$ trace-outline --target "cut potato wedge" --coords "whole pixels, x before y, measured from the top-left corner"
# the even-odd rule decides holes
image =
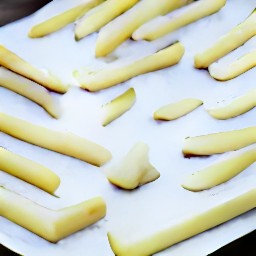
[[[162,1],[154,0],[142,0],[132,8],[111,22],[102,29],[100,30],[98,38],[96,44],[96,57],[102,57],[107,55],[113,51],[121,44],[130,37],[135,30],[143,24],[156,16],[165,14],[184,5],[188,4],[192,0],[160,0]]]
[[[194,22],[207,16],[217,12],[226,4],[226,0],[200,0],[179,9],[164,16],[159,16],[155,18],[144,24],[135,31],[133,32],[132,37],[135,40],[146,40],[151,41],[159,38],[171,32],[189,24]]]
[[[216,61],[235,49],[242,45],[251,38],[256,35],[256,28],[255,30],[256,22],[256,11],[253,11],[251,15],[244,21],[238,25],[225,35],[221,37],[211,46],[207,49],[201,53],[197,54],[194,59],[194,66],[197,68],[208,68],[209,65]]]
[[[24,197],[21,196],[2,187],[0,187],[0,215],[45,239],[51,242],[55,243],[64,238],[96,222],[105,216],[106,212],[106,205],[101,197],[96,197],[76,205],[58,210],[51,210],[37,204]]]
[[[119,238],[116,234],[109,232],[108,237],[110,245],[115,255],[126,256],[145,256],[152,255],[182,241],[230,220],[256,207],[256,189],[252,189],[232,199],[222,202],[218,205],[180,222],[157,232],[136,242],[129,238]],[[132,233],[130,237],[132,238]]]
[[[33,81],[53,91],[55,91],[59,93],[64,93],[68,90],[68,86],[63,84],[60,80],[48,73],[38,69],[19,57],[17,55],[6,48],[4,46],[0,45],[0,65]]]
[[[31,184],[51,194],[54,194],[55,190],[59,187],[60,183],[60,178],[53,172],[47,168],[35,162],[23,157],[13,153],[1,147],[0,148],[0,170],[10,174]]]
[[[196,192],[208,189],[221,184],[231,179],[243,171],[248,167],[253,164],[256,160],[256,149],[251,149],[249,150],[240,152],[236,152],[231,154],[226,158],[218,161],[209,166],[186,177],[181,185],[185,189]]]
[[[184,48],[182,44],[178,42],[162,50],[126,66],[114,69],[109,69],[101,70],[97,72],[90,72],[86,71],[81,73],[75,70],[74,75],[80,84],[81,88],[91,91],[98,91],[110,87],[128,80],[136,76],[154,71],[168,67],[169,67],[178,63],[182,57],[184,53]]]
[[[185,99],[175,103],[172,103],[162,107],[155,112],[154,113],[153,118],[156,120],[163,120],[168,121],[177,119],[191,112],[198,107],[204,103],[201,100],[193,98],[188,98],[186,99]]]
[[[48,90],[36,83],[11,71],[3,67],[0,67],[0,86],[1,86],[8,89],[13,91],[29,99],[36,103],[45,109],[52,117],[57,118],[59,117],[61,112],[59,102],[50,94]]]
[[[111,122],[119,117],[124,113],[127,111],[134,105],[136,98],[135,90],[132,87],[125,92],[114,99],[110,102],[102,106],[102,110],[104,111],[104,116],[102,121],[102,125],[105,126],[109,124]]]
[[[75,39],[78,40],[92,33],[97,31],[105,25],[112,20],[132,7],[132,6],[138,2],[138,0],[108,0],[96,7],[89,12],[82,18],[77,22],[75,29]]]
[[[210,74],[214,79],[222,81],[226,81],[235,78],[248,71],[256,66],[256,50],[246,54],[240,58],[229,64],[224,64],[214,63],[210,65],[208,69]]]
[[[147,145],[141,142],[135,145],[128,153],[124,159],[123,159],[119,165],[107,169],[106,174],[108,180],[113,184],[119,187],[124,189],[131,190],[137,188],[137,187],[153,181],[160,177],[160,173],[151,165],[149,161],[148,156],[149,149]]]
[[[249,127],[240,130],[236,130],[217,133],[205,135],[194,137],[190,137],[186,138],[183,147],[183,154],[188,156],[193,155],[209,155],[231,151],[237,150],[252,144],[256,142],[256,127]]]
[[[103,2],[103,0],[91,0],[89,1],[85,1],[77,6],[74,7],[47,20],[42,22],[42,23],[37,24],[31,28],[28,34],[29,37],[33,38],[37,38],[45,36],[49,34],[57,31],[69,24],[75,21],[82,16],[89,10],[94,7]]]
[[[100,166],[107,162],[111,158],[111,154],[108,150],[101,146],[84,138],[80,137],[69,132],[62,132],[51,130],[47,128],[39,126],[23,120],[7,115],[3,113],[0,113],[0,131],[1,131],[23,141],[63,154],[74,157],[87,162],[96,166]]]
[[[243,114],[254,108],[256,105],[256,89],[254,89],[247,92],[247,93],[242,96],[235,99],[230,103],[224,106],[220,107],[207,109],[207,112],[213,117],[217,119],[224,120],[238,116]]]

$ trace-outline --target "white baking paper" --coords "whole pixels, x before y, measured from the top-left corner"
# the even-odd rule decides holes
[[[107,147],[113,153],[113,160],[102,168],[98,168],[79,160],[37,147],[0,133],[0,145],[14,152],[45,165],[61,176],[61,184],[56,193],[61,198],[55,198],[40,190],[3,172],[0,172],[0,184],[48,208],[57,209],[74,204],[98,195],[102,196],[107,204],[107,215],[103,220],[54,244],[50,243],[0,216],[0,243],[26,256],[39,256],[43,255],[54,256],[109,256],[114,255],[108,243],[107,232],[114,231],[120,234],[120,238],[130,237],[135,240],[195,214],[203,211],[232,198],[256,186],[254,165],[224,184],[200,193],[188,192],[180,186],[184,177],[210,164],[221,156],[216,155],[209,157],[185,159],[181,153],[184,137],[243,128],[255,125],[255,109],[241,116],[226,121],[216,120],[208,115],[204,108],[213,107],[217,102],[239,96],[256,86],[255,82],[256,74],[253,69],[237,78],[226,82],[218,82],[211,78],[206,70],[198,70],[193,67],[193,56],[208,46],[217,38],[245,19],[255,9],[255,0],[228,0],[226,6],[219,12],[151,43],[142,41],[136,42],[129,40],[124,43],[114,52],[105,58],[96,59],[94,55],[97,32],[77,42],[74,39],[74,25],[72,24],[55,33],[40,39],[29,39],[26,34],[39,17],[47,16],[48,10],[55,11],[59,8],[65,9],[64,1],[54,1],[41,10],[27,18],[0,28],[0,43],[37,67],[48,69],[66,83],[72,85],[71,89],[64,95],[51,94],[60,100],[63,113],[59,120],[54,120],[42,108],[25,98],[0,87],[0,111],[52,129],[70,131]],[[86,67],[96,70],[102,68],[111,68],[125,64],[154,52],[179,39],[185,46],[185,55],[178,65],[162,70],[139,76],[124,83],[96,93],[90,93],[80,89],[72,74],[74,70]],[[150,160],[162,175],[159,179],[133,191],[124,191],[109,184],[104,174],[104,169],[125,155],[138,140],[148,144],[150,148]],[[188,256],[203,256],[244,235],[256,228],[256,212],[253,210],[235,219],[160,252],[156,255]],[[101,126],[100,119],[101,105],[109,101],[129,88],[134,87],[137,97],[134,107],[122,116],[105,127]],[[152,119],[153,112],[161,106],[187,97],[195,97],[204,100],[204,105],[187,115],[175,121],[165,122],[157,122]],[[255,38],[220,61],[228,62],[255,48]]]

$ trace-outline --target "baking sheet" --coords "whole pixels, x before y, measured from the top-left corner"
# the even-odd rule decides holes
[[[60,101],[63,112],[62,117],[57,121],[53,119],[41,108],[32,102],[4,88],[0,88],[0,111],[10,114],[43,126],[58,130],[67,130],[96,142],[108,148],[113,153],[113,161],[101,168],[95,167],[79,160],[37,147],[0,133],[1,146],[47,166],[61,177],[61,184],[56,193],[60,198],[55,198],[40,190],[5,173],[0,172],[0,184],[46,207],[56,209],[71,205],[99,195],[106,200],[108,212],[105,218],[95,224],[60,241],[56,244],[52,244],[30,232],[0,217],[0,243],[26,256],[45,255],[74,255],[78,256],[113,255],[106,236],[107,231],[115,231],[122,237],[137,239],[175,222],[212,207],[256,186],[254,165],[228,182],[212,189],[197,194],[184,190],[180,185],[184,176],[208,165],[220,157],[216,155],[210,157],[185,159],[181,152],[184,137],[242,128],[255,125],[255,109],[239,117],[223,121],[212,119],[201,106],[190,114],[175,121],[167,122],[157,122],[152,119],[153,112],[161,106],[188,97],[197,97],[203,100],[207,108],[219,101],[236,97],[255,87],[256,74],[253,69],[237,78],[226,82],[218,82],[211,78],[207,71],[193,69],[193,56],[217,38],[245,19],[255,7],[255,1],[228,0],[226,5],[220,12],[188,26],[153,42],[136,42],[129,40],[120,46],[116,51],[106,58],[95,59],[94,54],[97,32],[78,42],[74,41],[73,24],[55,33],[40,39],[28,39],[27,32],[38,18],[63,6],[64,1],[54,1],[33,15],[24,19],[0,28],[0,42],[8,48],[36,66],[50,70],[65,82],[73,85],[65,95],[52,94]],[[185,55],[179,64],[173,67],[139,76],[117,86],[95,93],[80,90],[72,75],[73,70],[88,66],[92,69],[109,68],[125,64],[153,52],[179,39],[186,48]],[[158,180],[133,191],[122,191],[109,184],[104,175],[104,169],[126,154],[137,141],[143,141],[150,146],[150,160],[162,175]],[[251,231],[256,229],[256,212],[253,210],[233,220],[171,247],[156,255],[198,256],[207,254]],[[132,109],[106,127],[100,125],[101,106],[130,87],[134,87],[137,95],[136,103]],[[256,47],[254,38],[240,48],[221,60],[227,62]]]

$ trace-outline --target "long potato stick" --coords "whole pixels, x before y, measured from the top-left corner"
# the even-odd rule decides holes
[[[87,162],[96,166],[100,166],[107,162],[111,158],[111,154],[108,150],[101,146],[84,138],[80,137],[69,132],[62,132],[51,130],[47,128],[39,126],[23,120],[10,116],[0,112],[0,131],[1,131],[23,141],[63,154],[74,157]]]
[[[184,5],[188,4],[192,0],[160,0],[162,1],[154,0],[142,0],[132,8],[108,24],[102,29],[100,30],[98,38],[96,44],[96,57],[102,57],[107,55],[113,51],[122,43],[129,38],[136,29],[143,24],[156,16],[165,14]]]
[[[86,13],[87,11],[101,3],[102,3],[103,0],[91,0],[89,1],[85,1],[85,2],[53,17],[36,25],[31,28],[28,34],[29,37],[33,38],[37,38],[45,36],[49,34],[57,31],[76,20]]]
[[[36,103],[45,109],[49,114],[55,118],[59,118],[61,112],[59,104],[57,100],[53,98],[54,97],[50,94],[48,90],[36,83],[28,79],[9,70],[3,67],[0,67],[0,86],[1,86],[8,89],[13,91],[29,99]]]
[[[183,147],[183,151],[184,155],[209,155],[231,151],[240,149],[249,145],[256,143],[256,127],[250,127],[239,130],[236,130],[217,133],[205,135],[194,137],[190,137],[186,138]]]
[[[229,64],[214,63],[210,65],[208,69],[210,74],[214,79],[222,81],[226,81],[235,78],[248,71],[256,66],[256,50],[246,54],[240,58],[234,61]]]
[[[245,113],[252,109],[256,106],[256,89],[254,89],[247,92],[247,93],[242,96],[235,99],[229,104],[226,105],[222,107],[219,107],[207,109],[207,112],[214,118],[223,120],[235,117]]]
[[[21,196],[2,187],[0,187],[0,215],[49,241],[55,243],[64,238],[96,222],[105,216],[106,212],[106,207],[105,203],[101,197],[96,197],[83,202],[79,204],[68,207],[58,210],[51,210],[37,204],[24,197]]]
[[[231,179],[243,171],[248,167],[253,164],[256,160],[256,148],[245,151],[232,153],[228,158],[226,158],[218,161],[205,168],[187,176],[182,183],[182,187],[188,190],[196,192],[196,191],[200,191],[208,189],[223,183]]]
[[[140,40],[142,39],[151,41],[159,38],[169,33],[198,20],[217,12],[226,4],[226,0],[200,0],[179,9],[164,16],[159,16],[151,20],[144,24],[135,31],[133,32],[132,37],[135,40]]]
[[[208,210],[198,214],[188,219],[169,227],[167,227],[163,230],[137,241],[132,241],[128,238],[119,239],[116,235],[109,232],[108,237],[110,245],[115,255],[122,256],[148,256],[163,250],[173,245],[198,234],[217,226],[230,220],[256,207],[256,189],[252,189],[234,198],[221,203],[218,205]]]
[[[100,5],[94,8],[86,15],[77,22],[75,29],[75,36],[76,40],[79,40],[84,37],[92,33],[97,31],[109,22],[115,18],[129,9],[135,4],[139,1],[137,0],[108,0],[106,1]]]
[[[53,172],[49,169],[44,166],[37,163],[21,156],[11,152],[1,147],[0,148],[0,170],[4,171],[37,187],[51,194],[53,194],[60,184],[60,178]]]
[[[194,59],[194,64],[196,68],[208,68],[208,66],[214,62],[237,48],[242,45],[251,38],[256,35],[256,28],[255,30],[256,22],[256,11],[254,10],[250,16],[244,21],[238,25],[229,32],[221,37],[211,46],[207,49],[201,53],[197,54]]]
[[[90,73],[86,72],[80,74],[79,72],[75,71],[74,75],[80,84],[81,88],[86,89],[90,91],[98,91],[115,85],[123,82],[141,74],[147,73],[168,67],[169,67],[178,63],[182,57],[184,53],[184,48],[182,44],[178,42],[154,54],[153,54],[126,66],[114,69],[109,69],[101,70],[97,72]]]
[[[188,98],[174,103],[172,103],[162,107],[156,111],[155,111],[153,116],[155,120],[163,120],[168,121],[177,119],[191,112],[198,107],[204,103],[201,100],[193,98]]]
[[[43,71],[38,69],[18,56],[14,53],[9,50],[2,45],[0,45],[0,65],[31,80],[51,90],[55,91],[59,93],[64,93],[68,90],[68,86],[63,84],[60,80],[48,73],[43,72]]]

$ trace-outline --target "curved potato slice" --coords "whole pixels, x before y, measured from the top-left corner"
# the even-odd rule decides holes
[[[226,3],[226,0],[199,0],[201,1],[196,1],[188,5],[168,14],[164,16],[159,16],[155,18],[144,24],[135,31],[133,32],[132,37],[135,40],[142,40],[140,39],[151,41],[159,38],[171,32],[180,28],[219,11]]]
[[[114,99],[110,102],[102,106],[102,108],[104,112],[104,116],[102,121],[102,125],[105,126],[109,124],[111,122],[116,119],[131,108],[133,105],[136,99],[136,96],[135,91],[132,87],[125,92]]]
[[[253,164],[256,160],[256,149],[252,149],[240,152],[236,152],[231,155],[227,158],[218,161],[209,166],[186,177],[181,186],[186,189],[195,192],[205,190],[213,187],[223,183],[229,180],[243,171],[248,167]]]
[[[106,205],[101,197],[96,197],[83,202],[79,204],[68,207],[58,210],[51,210],[37,204],[24,197],[21,196],[2,187],[0,187],[0,215],[30,231],[47,240],[54,243],[94,223],[104,217],[106,213]]]
[[[153,116],[155,120],[163,120],[168,121],[177,119],[191,112],[198,107],[204,103],[201,100],[193,98],[187,98],[175,103],[170,104],[162,107],[155,112]]]
[[[121,239],[115,234],[109,232],[108,237],[110,245],[115,255],[128,256],[132,255],[135,256],[146,256],[154,254],[182,241],[230,220],[256,207],[256,189],[252,189],[232,199],[224,201],[218,205],[194,216],[164,229],[143,239],[136,241],[127,238]]]
[[[243,148],[256,142],[256,127],[250,127],[239,130],[236,130],[217,133],[205,135],[194,137],[190,137],[186,138],[183,147],[183,154],[188,156],[193,155],[209,155],[231,151]]]
[[[74,7],[49,19],[38,24],[37,24],[31,28],[28,34],[29,37],[33,38],[37,38],[45,36],[49,34],[57,31],[69,24],[73,22],[83,15],[89,10],[94,7],[103,2],[103,0],[92,0],[88,1],[85,1],[77,6]]]
[[[105,25],[112,20],[132,7],[132,6],[138,2],[138,0],[108,0],[96,7],[89,12],[77,22],[75,29],[75,39],[78,40],[92,33],[97,31]]]
[[[107,179],[113,184],[121,188],[129,190],[134,189],[137,187],[153,181],[160,177],[160,173],[151,165],[149,161],[148,156],[149,149],[147,145],[141,142],[137,144],[130,150],[126,156],[118,166],[110,167],[106,172]]]
[[[64,85],[60,80],[48,73],[44,72],[41,70],[33,66],[29,63],[22,59],[14,53],[9,50],[2,45],[0,45],[0,65],[31,80],[51,90],[55,91],[59,93],[64,93],[68,90],[68,86]]]
[[[154,0],[142,0],[137,4],[129,10],[108,24],[102,29],[100,30],[98,38],[96,44],[96,57],[102,57],[107,55],[113,51],[122,43],[129,38],[136,29],[144,23],[153,18],[159,15],[167,13],[184,5],[188,4],[192,0],[160,0],[162,1]]]
[[[240,97],[237,98],[229,104],[225,106],[215,108],[207,109],[207,111],[212,117],[223,120],[235,117],[245,113],[252,109],[256,106],[256,89],[253,89],[248,92],[244,95]]]
[[[53,194],[60,184],[60,178],[53,172],[47,168],[35,162],[23,157],[9,151],[1,147],[0,148],[0,170],[4,171],[37,187],[51,194]]]
[[[136,76],[154,71],[168,67],[169,67],[178,63],[182,57],[184,53],[184,46],[178,42],[170,46],[153,54],[126,66],[114,69],[109,69],[101,70],[97,72],[89,72],[80,73],[75,70],[74,75],[80,84],[80,88],[86,89],[90,91],[98,91],[110,87],[128,80]]]
[[[244,21],[238,25],[225,35],[221,37],[211,46],[207,49],[201,53],[197,54],[194,59],[194,66],[197,68],[208,68],[209,65],[227,54],[242,45],[251,38],[256,35],[256,28],[255,30],[256,22],[256,11],[254,10],[250,16]]]
[[[208,69],[210,74],[214,79],[222,81],[226,81],[237,77],[251,69],[255,67],[256,65],[256,50],[246,54],[240,58],[229,64],[225,64],[214,63],[210,65]]]
[[[51,95],[48,90],[36,83],[11,71],[2,67],[0,67],[0,86],[4,87],[17,93],[33,101],[45,109],[52,117],[57,118],[60,116],[60,109],[59,102],[55,99]]]
[[[107,162],[111,158],[111,154],[108,150],[101,146],[84,138],[80,137],[69,132],[62,132],[51,130],[47,128],[36,125],[18,118],[7,115],[3,113],[0,113],[0,131],[1,131],[23,141],[63,154],[74,157],[87,162],[96,166],[100,166]]]

